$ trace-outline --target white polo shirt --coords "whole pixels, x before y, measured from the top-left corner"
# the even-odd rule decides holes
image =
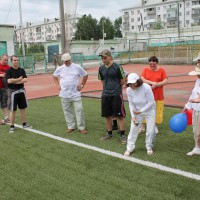
[[[199,98],[200,92],[200,79],[197,79],[195,83],[195,85],[192,91],[192,93],[189,99],[194,99]],[[200,111],[200,103],[195,103],[187,102],[185,105],[186,108],[188,109],[192,109],[196,111]]]
[[[57,68],[53,74],[53,76],[54,76],[60,79],[60,86],[61,88],[59,96],[63,98],[72,98],[80,97],[81,95],[80,91],[77,90],[77,87],[79,83],[79,78],[81,78],[88,74],[87,73],[80,65],[73,63],[69,66],[63,65]]]

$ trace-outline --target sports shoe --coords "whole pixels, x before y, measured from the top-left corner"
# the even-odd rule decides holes
[[[87,130],[79,130],[79,133],[83,134],[87,134]]]
[[[123,144],[127,144],[127,137],[124,135],[122,135],[121,138],[121,143]]]
[[[156,134],[159,133],[158,127],[156,125],[155,127],[155,132]]]
[[[15,129],[14,127],[10,127],[9,132],[10,133],[14,133]]]
[[[32,126],[27,124],[26,124],[22,126],[24,127],[22,128],[24,128],[27,129],[25,128],[29,129],[30,128],[31,130]]]
[[[153,150],[152,149],[148,149],[150,150],[147,150],[147,155],[152,155],[153,154]]]
[[[5,124],[4,120],[1,120],[0,118],[0,125],[5,125]]]
[[[10,121],[8,117],[4,119],[4,123],[10,123]]]
[[[192,151],[187,153],[186,155],[191,156],[196,155],[200,155],[200,148],[194,148]]]
[[[66,133],[67,131],[67,133],[71,133],[76,129],[67,129]]]
[[[112,129],[113,130],[118,130],[118,126],[114,126],[113,124]]]
[[[107,134],[106,135],[100,138],[100,140],[105,141],[103,140],[108,140],[113,138],[113,135]]]
[[[124,152],[124,156],[130,156],[131,152],[127,150]]]

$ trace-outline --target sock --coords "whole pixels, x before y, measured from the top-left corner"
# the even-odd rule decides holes
[[[125,130],[122,131],[121,129],[120,132],[121,138],[124,134],[125,136]]]
[[[109,135],[112,135],[112,131],[107,131]]]
[[[14,125],[10,125],[10,128],[14,128]]]
[[[26,122],[24,122],[23,125],[24,127],[26,124]]]

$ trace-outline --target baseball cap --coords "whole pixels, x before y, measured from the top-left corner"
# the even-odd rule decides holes
[[[71,60],[71,55],[68,53],[64,53],[66,54],[63,54],[61,58],[63,60],[61,61],[66,61]]]
[[[132,83],[134,83],[140,78],[136,73],[132,73],[129,75],[128,76],[127,84]]]
[[[103,50],[99,55],[100,56],[111,56],[111,52],[107,49]]]

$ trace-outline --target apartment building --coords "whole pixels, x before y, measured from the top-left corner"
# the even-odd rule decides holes
[[[139,4],[133,7],[125,8],[121,10],[122,14],[122,30],[124,37],[128,33],[132,32],[138,33],[156,29],[160,28],[158,26],[162,27],[164,29],[176,28],[180,28],[196,26],[200,26],[200,0],[142,0]]]
[[[61,28],[61,22],[59,18],[47,19],[49,18],[44,18],[44,20],[40,22],[33,23],[31,22],[27,22],[23,28],[24,41],[26,44],[33,43],[43,43],[51,41],[58,41],[60,40]],[[70,40],[72,39],[75,32],[75,25],[78,21],[80,17],[76,15],[76,16],[69,14],[65,14],[65,26],[66,40]],[[20,44],[21,40],[21,27],[16,27],[15,30],[15,42]]]

